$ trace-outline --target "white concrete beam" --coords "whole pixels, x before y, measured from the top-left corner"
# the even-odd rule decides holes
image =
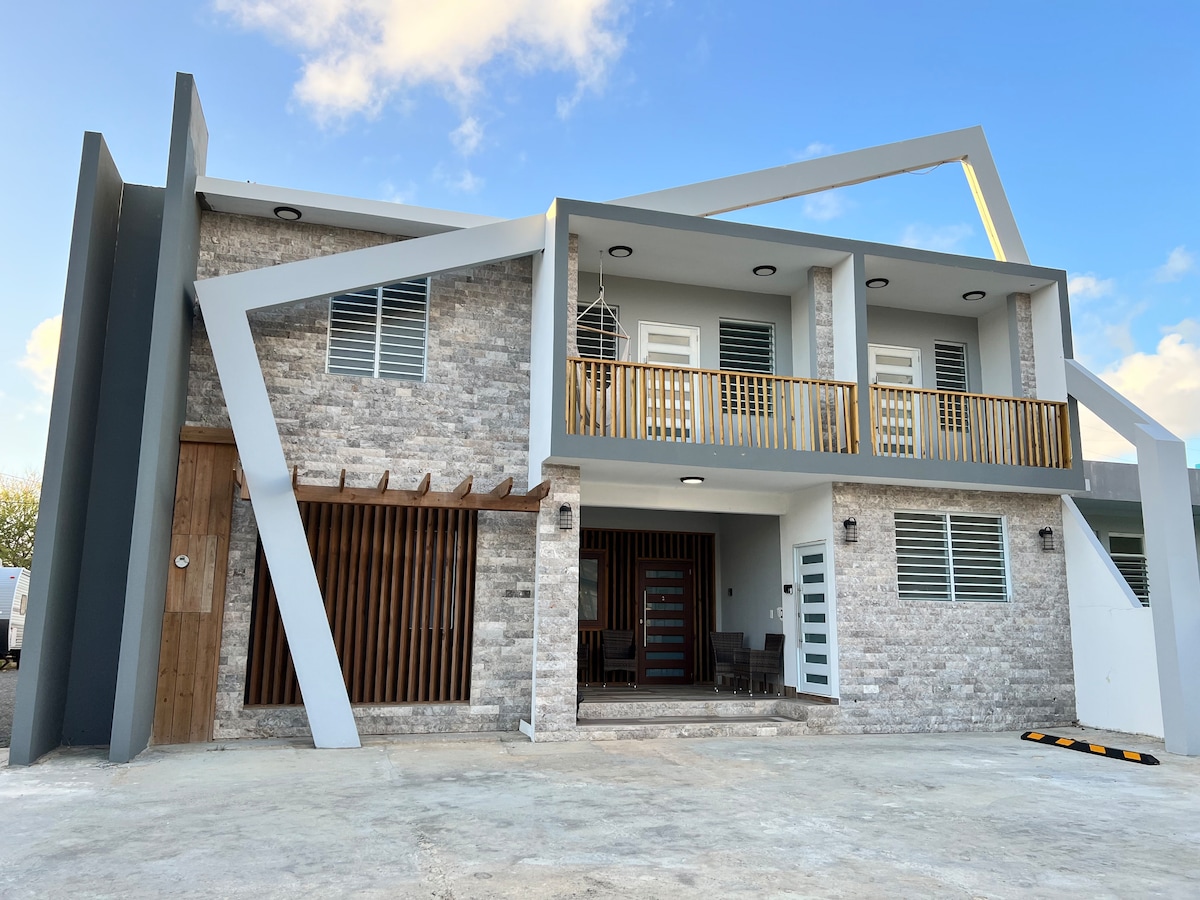
[[[1025,263],[1030,262],[981,127],[975,127],[863,149],[614,200],[613,204],[697,216],[709,216],[910,172],[949,162],[961,162],[996,259]]]
[[[535,253],[542,248],[545,237],[545,215],[521,219],[200,281],[195,286],[252,501],[264,551],[272,573],[280,610],[316,747],[359,747],[358,735],[337,657],[271,405],[246,314],[251,309],[274,306]]]

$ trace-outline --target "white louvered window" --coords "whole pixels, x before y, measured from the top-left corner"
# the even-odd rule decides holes
[[[428,279],[416,279],[391,285],[337,296],[330,299],[327,371],[332,374],[424,381],[426,374],[426,351],[428,324]]]
[[[1142,605],[1146,607],[1150,606],[1149,583],[1147,561],[1144,549],[1144,539],[1143,535],[1125,534],[1110,534],[1109,539],[1110,555],[1116,567]]]
[[[579,356],[585,358],[614,361],[618,358],[619,311],[618,307],[596,304],[579,315],[577,322],[577,346]]]
[[[1005,601],[1009,598],[1004,521],[1001,517],[918,512],[896,512],[895,517],[898,591],[901,600],[978,601]]]
[[[966,348],[964,344],[940,341],[935,341],[935,373],[936,387],[937,391],[965,393],[968,389],[966,358]],[[966,398],[942,395],[938,399],[940,424],[943,428],[959,431],[969,429]]]
[[[721,370],[759,375],[773,375],[775,370],[775,357],[774,324],[721,319],[719,323],[719,366]],[[772,407],[771,383],[766,379],[721,376],[723,410],[771,415]]]

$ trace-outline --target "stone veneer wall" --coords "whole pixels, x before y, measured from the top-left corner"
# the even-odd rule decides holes
[[[810,730],[844,733],[1022,729],[1071,723],[1076,718],[1065,562],[1062,550],[1042,551],[1038,530],[1048,524],[1061,534],[1061,500],[1057,496],[840,483],[834,485],[833,518],[838,523],[853,515],[858,521],[859,543],[834,545],[837,641],[840,679],[840,706],[822,708],[809,718]],[[894,517],[896,509],[1005,515],[1008,539],[1011,603],[904,601],[898,600]]]
[[[1015,301],[1015,307],[1018,342],[1019,368],[1019,377],[1021,396],[1028,398],[1037,397],[1036,366],[1034,351],[1034,341],[1031,298],[1029,294],[1017,293],[1012,295]]]
[[[519,259],[432,278],[426,379],[424,383],[325,374],[328,304],[321,300],[253,313],[251,325],[288,463],[298,465],[302,481],[333,484],[344,467],[351,485],[374,485],[387,468],[392,487],[415,486],[426,471],[432,473],[434,490],[449,490],[467,475],[475,475],[477,490],[487,490],[510,475],[520,491],[527,475],[531,261]],[[470,703],[355,707],[355,717],[362,734],[515,729],[530,710],[536,517],[528,514],[483,512],[479,519]],[[303,708],[245,708],[243,703],[257,532],[250,503],[234,502],[228,586],[217,687],[216,738],[308,735]],[[391,236],[207,212],[202,219],[199,279],[391,242]],[[198,322],[193,339],[187,418],[189,425],[229,425],[206,334]]]
[[[833,315],[832,269],[825,267],[811,267],[810,272],[812,287],[813,318],[816,340],[817,354],[814,377],[818,379],[831,380],[835,378]],[[792,340],[803,340],[805,336],[793,334]]]

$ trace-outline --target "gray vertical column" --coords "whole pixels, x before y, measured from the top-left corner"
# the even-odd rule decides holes
[[[18,684],[9,762],[25,766],[60,743],[68,689],[81,560],[85,541],[87,507],[85,500],[90,488],[111,284],[123,182],[101,135],[89,132],[84,139],[69,259],[55,387],[53,394],[36,543],[33,560],[21,679]]]
[[[117,674],[109,759],[125,762],[146,747],[151,735],[178,456],[178,436],[185,414],[200,213],[195,191],[196,178],[204,173],[208,134],[193,77],[177,74],[154,306],[147,364],[147,378],[119,664]]]

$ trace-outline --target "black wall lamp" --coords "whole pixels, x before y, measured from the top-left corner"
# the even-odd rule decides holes
[[[573,527],[573,509],[569,503],[565,503],[560,506],[558,517],[558,522],[560,530],[571,530]]]
[[[844,533],[844,541],[847,543],[853,543],[858,542],[858,526],[855,518],[851,517],[843,521]]]
[[[1050,526],[1046,526],[1040,529],[1038,533],[1041,539],[1043,551],[1052,551],[1056,549],[1055,536],[1053,530]]]

